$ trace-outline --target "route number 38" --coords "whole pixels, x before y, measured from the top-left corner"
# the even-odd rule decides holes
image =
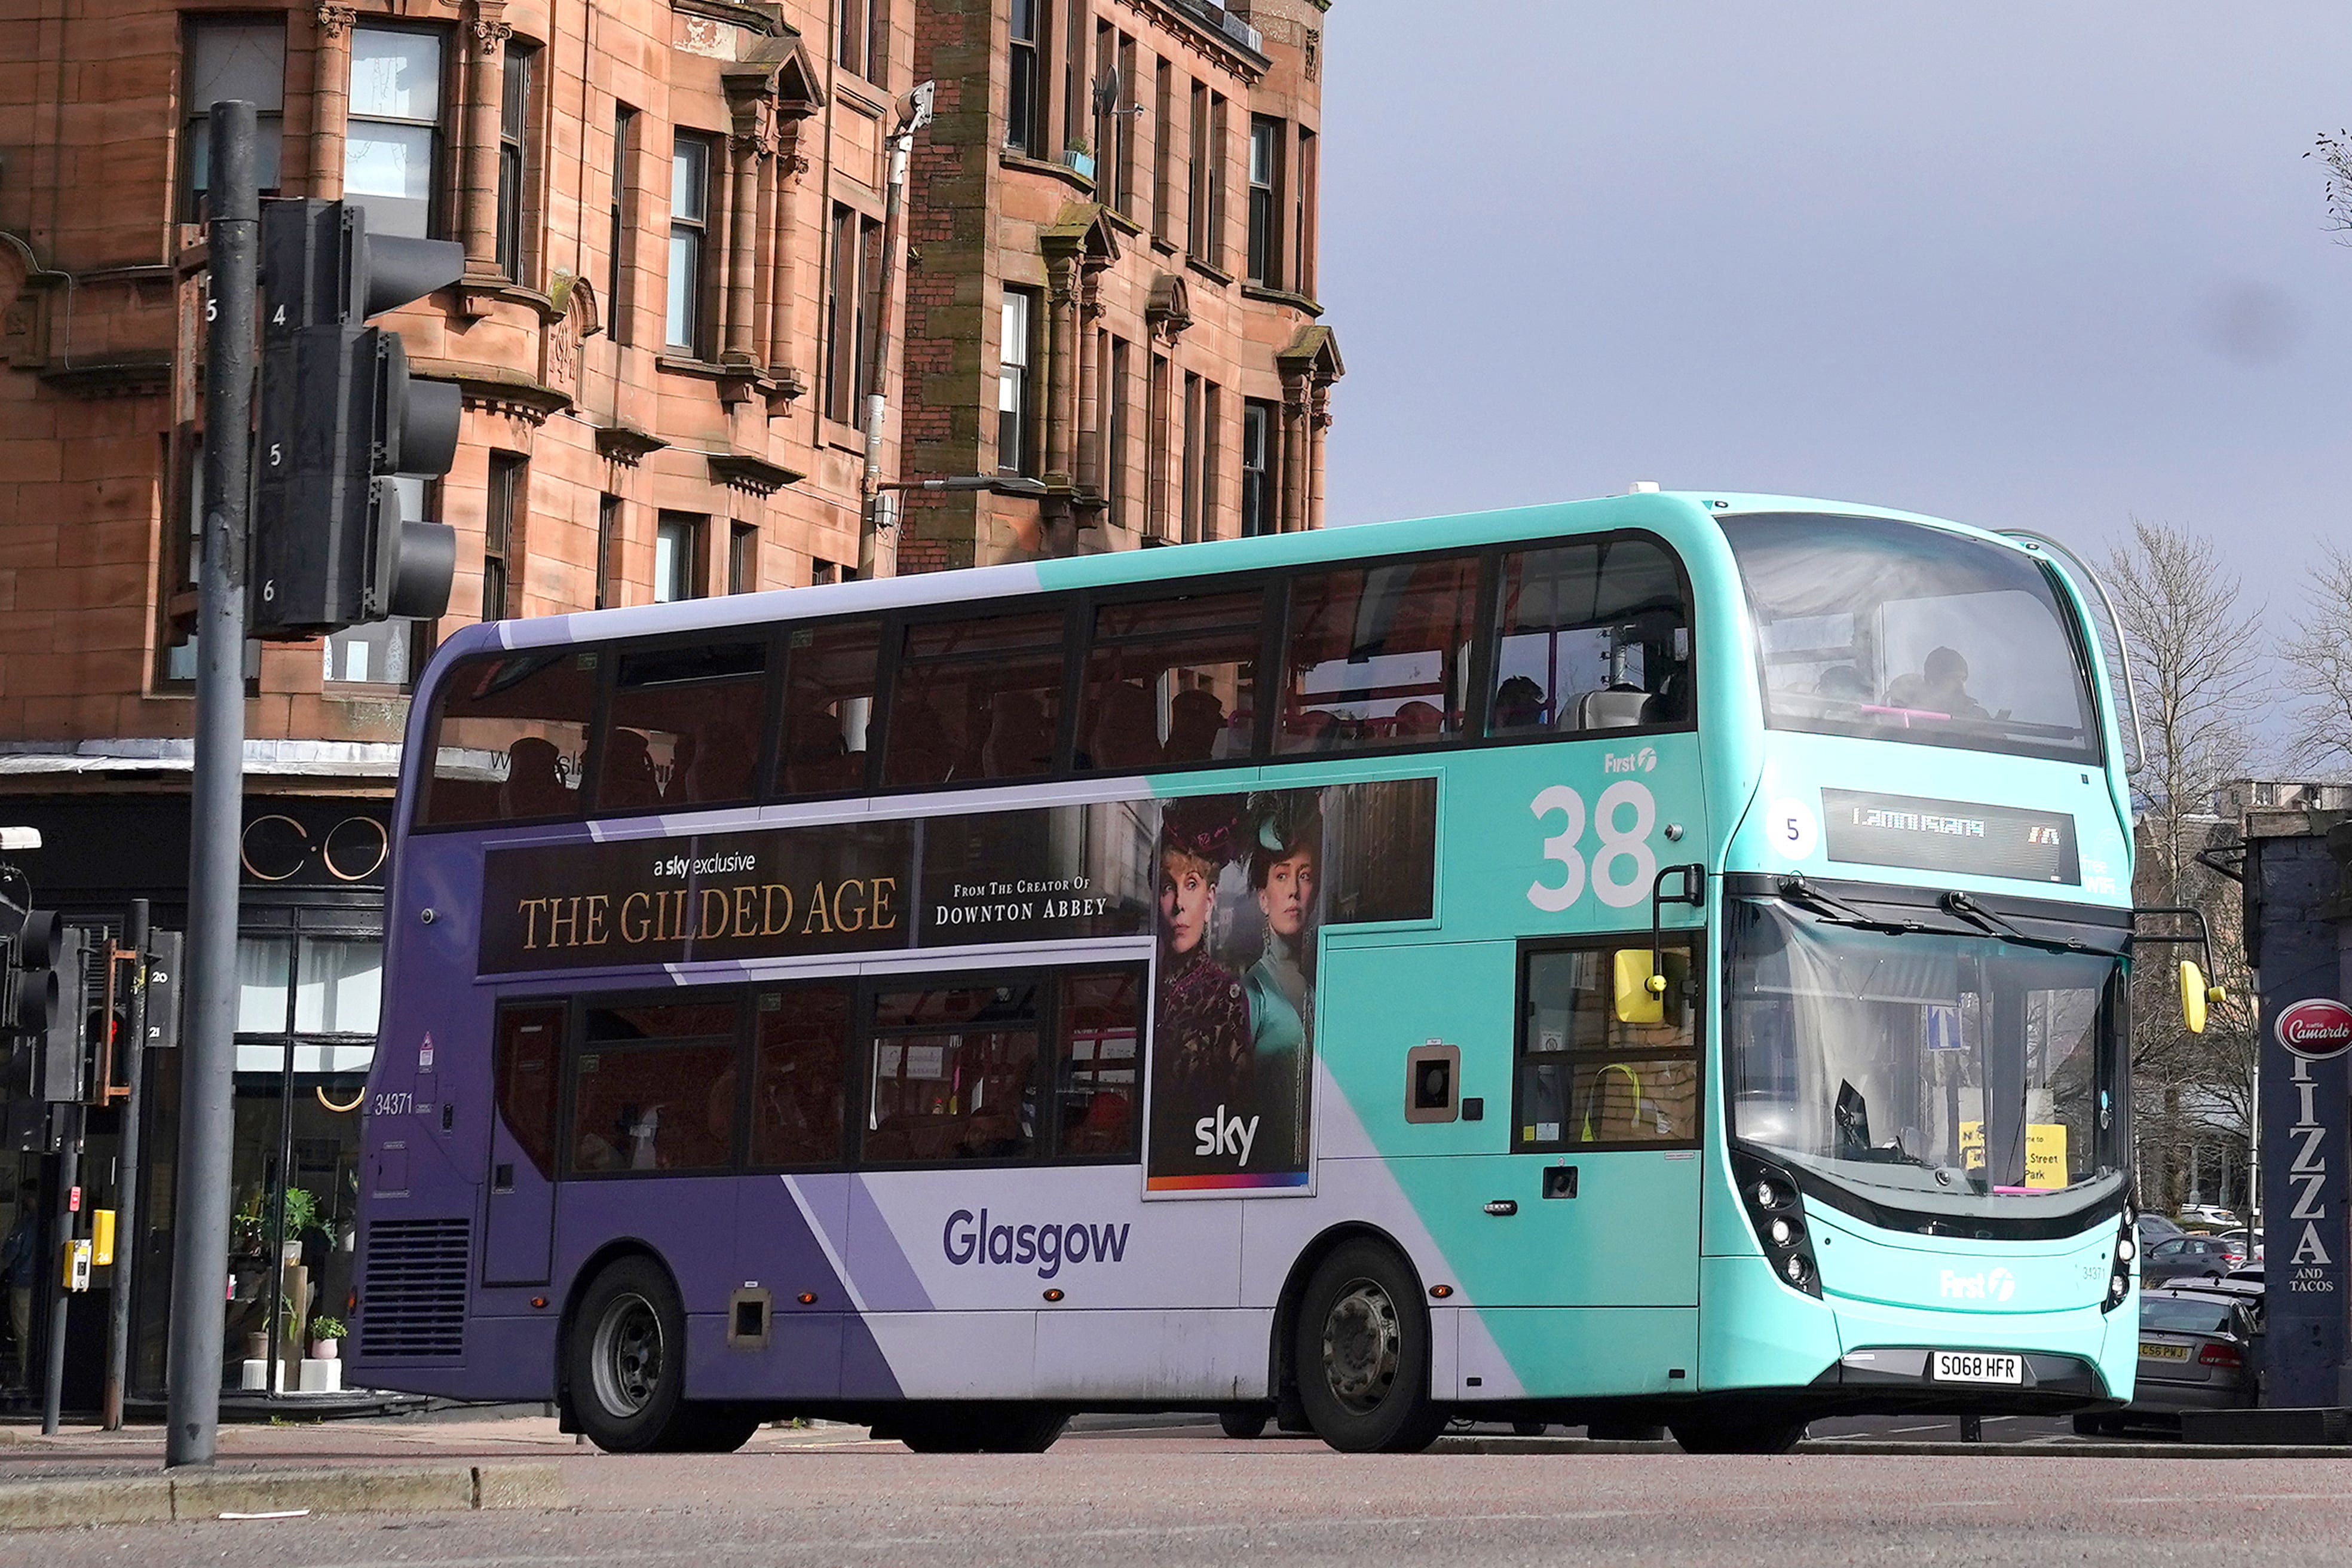
[[[1538,910],[1555,913],[1567,910],[1580,900],[1589,884],[1594,896],[1612,908],[1629,908],[1645,900],[1657,874],[1656,858],[1648,842],[1657,816],[1653,793],[1642,783],[1625,779],[1608,785],[1591,806],[1589,821],[1598,843],[1588,860],[1580,847],[1588,826],[1587,804],[1574,788],[1558,784],[1536,795],[1529,808],[1540,823],[1556,816],[1562,818],[1561,830],[1542,843],[1543,858],[1559,866],[1556,881],[1540,875],[1527,889],[1527,900]]]

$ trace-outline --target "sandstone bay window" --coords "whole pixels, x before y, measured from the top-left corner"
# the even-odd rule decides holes
[[[1259,286],[1276,289],[1284,287],[1281,251],[1283,224],[1281,218],[1284,122],[1265,117],[1253,116],[1250,130],[1249,163],[1247,279]]]
[[[181,210],[184,222],[199,222],[204,216],[202,201],[209,177],[209,107],[217,100],[242,100],[257,106],[256,175],[262,195],[278,195],[281,160],[285,29],[282,19],[190,19],[186,28],[180,90],[184,124],[184,163]]]
[[[504,618],[515,613],[511,602],[510,566],[524,512],[528,459],[517,454],[491,453],[486,489],[485,535],[481,619],[487,621]]]
[[[614,343],[625,345],[631,342],[630,313],[624,293],[625,260],[630,226],[628,170],[634,147],[637,110],[615,102],[612,142],[613,163],[609,211],[610,219],[605,295],[604,302],[606,329]]]
[[[1034,467],[1028,435],[1029,412],[1033,403],[1032,353],[1035,297],[1031,290],[1009,287],[1003,289],[998,388],[997,467],[1004,472],[1029,474]]]
[[[352,34],[344,187],[347,198],[363,208],[370,233],[433,237],[445,230],[433,196],[445,142],[444,35],[436,31],[361,26]]]
[[[675,135],[671,183],[671,209],[665,338],[669,348],[697,358],[707,357],[705,345],[709,169],[712,147],[710,138],[681,132]]]
[[[1007,148],[1035,156],[1044,142],[1039,123],[1042,107],[1038,28],[1040,0],[1011,0],[1006,115],[1004,143]]]
[[[653,588],[655,603],[675,603],[698,596],[697,573],[706,517],[696,514],[665,510],[657,518]]]
[[[496,254],[500,271],[509,279],[520,279],[523,265],[532,75],[537,49],[511,41],[503,52],[503,79],[498,168]]]
[[[1241,536],[1253,537],[1276,531],[1277,526],[1274,498],[1275,447],[1279,428],[1276,406],[1264,400],[1247,399],[1243,404],[1240,462],[1241,484]]]
[[[881,223],[838,203],[833,209],[829,243],[823,402],[824,416],[842,424],[859,425],[864,417],[859,396],[863,389],[866,331],[871,290],[878,276]]]

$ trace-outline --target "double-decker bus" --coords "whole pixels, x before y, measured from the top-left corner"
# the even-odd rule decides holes
[[[1077,1410],[1215,1410],[1238,1432],[1275,1419],[1348,1450],[1419,1449],[1452,1417],[1665,1426],[1691,1450],[1779,1450],[1832,1413],[2069,1411],[2128,1398],[2137,1351],[2125,990],[2130,942],[2130,809],[2103,643],[2080,586],[2042,545],[1919,516],[1782,497],[1650,493],[1569,504],[486,625],[453,636],[418,686],[399,793],[382,1040],[367,1092],[353,1380],[460,1398],[556,1401],[567,1425],[609,1450],[729,1449],[774,1416],[841,1417],[928,1450],[1041,1449]]]

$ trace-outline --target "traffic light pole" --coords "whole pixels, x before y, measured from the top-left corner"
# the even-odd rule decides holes
[[[131,900],[122,942],[130,953],[132,971],[127,1020],[118,1048],[128,1090],[121,1110],[113,1260],[110,1286],[108,1346],[100,1424],[105,1431],[121,1429],[130,1336],[131,1292],[139,1251],[138,1205],[142,1153],[142,1090],[146,1051],[147,980],[151,910],[149,900]]]
[[[77,1103],[53,1105],[48,1108],[58,1143],[53,1207],[52,1246],[47,1261],[47,1287],[49,1310],[42,1430],[44,1436],[55,1436],[59,1430],[70,1296],[64,1280],[66,1249],[75,1232],[80,1156],[85,1127],[84,1107]]]
[[[183,1071],[169,1337],[166,1468],[211,1464],[215,1457],[231,1207],[232,1110],[245,697],[246,591],[252,403],[255,381],[259,205],[256,176],[256,117],[250,102],[226,101],[210,105],[209,265],[204,428],[205,500],[197,619],[198,646],[186,961],[190,978]]]

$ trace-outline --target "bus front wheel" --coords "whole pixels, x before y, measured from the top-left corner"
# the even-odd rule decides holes
[[[598,1447],[609,1452],[635,1453],[707,1447],[719,1437],[684,1400],[685,1318],[677,1293],[664,1269],[648,1258],[632,1255],[614,1262],[596,1276],[583,1299],[565,1345],[566,1381],[580,1429]],[[751,1435],[747,1425],[731,1447]]]
[[[1308,1281],[1297,1319],[1293,1362],[1300,1399],[1313,1429],[1332,1447],[1344,1452],[1417,1452],[1429,1447],[1444,1426],[1445,1414],[1429,1396],[1430,1338],[1428,1317],[1412,1272],[1391,1248],[1367,1238],[1345,1242],[1321,1261]]]

